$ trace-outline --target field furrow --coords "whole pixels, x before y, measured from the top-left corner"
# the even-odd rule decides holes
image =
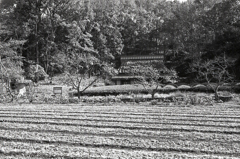
[[[136,149],[140,150],[143,149],[151,151],[163,151],[164,148],[171,150],[178,149],[183,152],[199,152],[208,154],[212,153],[213,154],[222,154],[221,151],[225,152],[224,154],[232,153],[233,154],[237,154],[237,152],[240,152],[240,144],[236,143],[226,142],[205,141],[194,139],[194,140],[183,138],[173,138],[170,140],[171,136],[163,138],[164,137],[154,138],[147,138],[135,137],[135,138],[124,136],[125,137],[114,136],[108,137],[110,136],[103,136],[85,135],[81,134],[81,135],[74,134],[74,135],[59,133],[34,132],[6,130],[0,130],[0,139],[3,141],[14,141],[18,142],[20,141],[25,142],[58,144],[74,146],[100,147],[116,148],[131,149]],[[215,148],[218,147],[218,150]]]
[[[95,114],[89,115],[76,115],[72,116],[60,114],[51,114],[35,115],[31,115],[17,114],[19,115],[11,114],[13,115],[7,114],[8,115],[3,114],[5,115],[0,115],[0,119],[17,118],[21,118],[32,119],[30,118],[37,119],[42,119],[57,120],[72,121],[77,120],[82,121],[80,120],[91,121],[95,121],[116,122],[143,122],[151,124],[161,123],[165,121],[169,121],[173,122],[174,121],[178,121],[182,123],[186,122],[197,123],[211,123],[215,125],[222,123],[227,123],[228,125],[232,123],[235,125],[240,123],[240,120],[236,119],[232,119],[220,118],[217,119],[204,117],[205,118],[193,117],[174,117],[164,116],[154,117],[148,116],[150,117],[136,116],[127,116],[129,115],[123,116],[117,116],[109,115],[111,116],[93,115]]]
[[[0,116],[0,121],[10,120],[12,119],[22,121],[29,121],[29,120],[33,121],[50,122],[64,122],[79,123],[83,122],[88,123],[86,122],[106,123],[110,122],[113,123],[117,123],[121,122],[122,123],[133,123],[137,124],[141,123],[142,124],[161,124],[166,125],[170,124],[173,125],[194,125],[210,127],[216,127],[216,126],[220,127],[239,128],[240,126],[240,122],[232,120],[228,121],[229,120],[213,120],[209,119],[201,120],[196,120],[196,118],[187,118],[183,119],[173,118],[159,118],[154,120],[149,118],[144,119],[138,118],[123,118],[119,117],[118,119],[109,117],[107,118],[97,118],[81,116],[73,118],[74,117],[46,116],[36,116],[32,115],[30,116],[12,115],[12,116],[7,115],[5,116]]]
[[[152,114],[144,113],[134,113],[128,112],[130,113],[120,112],[108,112],[110,111],[104,112],[80,112],[46,112],[48,113],[43,112],[39,113],[29,112],[27,113],[23,111],[24,112],[16,112],[12,113],[10,112],[0,113],[0,116],[9,115],[15,116],[14,115],[14,114],[19,115],[23,114],[24,115],[43,115],[62,116],[76,117],[81,116],[99,116],[108,117],[106,116],[115,117],[129,117],[144,118],[148,118],[161,119],[162,117],[169,118],[175,117],[182,118],[206,118],[219,120],[223,119],[230,120],[235,120],[240,121],[240,111],[239,113],[234,115],[226,113],[227,114],[222,114],[218,115],[210,114],[207,115],[195,113],[194,114],[190,114],[190,112],[180,113],[170,112],[172,113],[167,113],[163,112],[159,113],[150,113]]]
[[[17,119],[19,120],[13,119],[9,120],[5,119],[7,120],[0,120],[0,123],[17,123],[30,124],[55,125],[70,126],[81,127],[85,127],[106,128],[117,128],[133,130],[139,129],[144,130],[166,131],[172,130],[173,131],[187,131],[208,132],[220,132],[228,134],[240,134],[240,130],[238,126],[237,127],[231,126],[214,126],[194,124],[183,124],[179,123],[173,124],[151,124],[133,123],[109,122],[81,122],[74,123],[68,122],[45,121],[35,120],[27,120]]]
[[[203,141],[208,142],[210,141],[222,143],[229,143],[231,144],[236,143],[240,143],[240,135],[226,135],[220,134],[204,133],[194,132],[196,133],[182,132],[175,132],[177,131],[171,132],[172,131],[166,132],[157,132],[151,131],[147,132],[131,131],[125,131],[127,132],[122,131],[122,133],[116,132],[120,130],[111,130],[95,129],[94,133],[91,129],[86,129],[83,131],[77,131],[56,130],[41,129],[41,130],[36,129],[22,128],[10,128],[0,127],[0,131],[3,133],[8,131],[12,131],[20,133],[22,133],[26,132],[38,134],[39,133],[50,133],[55,135],[59,135],[59,133],[66,136],[68,135],[72,135],[79,136],[77,135],[86,136],[91,136],[110,137],[131,138],[153,139],[169,140],[173,139],[176,140],[180,140]]]
[[[238,158],[233,156],[236,154],[231,154],[228,157],[227,154],[218,155],[208,154],[203,154],[200,152],[194,153],[190,152],[186,153],[167,149],[162,149],[167,151],[161,151],[155,152],[157,151],[140,150],[130,149],[132,150],[127,149],[113,148],[104,148],[100,147],[94,148],[82,146],[69,146],[55,144],[43,143],[30,143],[32,144],[22,142],[18,142],[4,141],[2,145],[1,145],[4,149],[3,154],[20,155],[37,157],[46,158],[93,158],[93,159],[97,158],[101,159],[102,158],[108,158],[112,159],[119,158],[143,158],[141,157],[154,159],[161,158],[191,158],[198,159],[196,158],[206,159],[210,159],[214,158],[223,157],[227,159],[234,158]],[[16,149],[12,149],[13,146]]]
[[[0,156],[9,157],[14,156],[18,158],[26,156],[26,158],[127,158],[157,158],[211,158],[215,157],[232,158],[240,156],[240,111],[229,105],[219,105],[208,107],[200,107],[196,106],[192,107],[173,107],[133,105],[111,106],[98,106],[54,105],[50,107],[45,105],[21,105],[12,107],[5,106],[0,107]]]

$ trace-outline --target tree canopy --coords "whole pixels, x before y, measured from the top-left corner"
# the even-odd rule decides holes
[[[240,66],[240,42],[239,38],[240,30],[240,4],[238,0],[189,0],[185,2],[161,0],[54,0],[1,0],[0,17],[0,39],[1,59],[4,60],[6,54],[10,57],[20,57],[16,67],[20,67],[24,71],[31,65],[41,65],[47,73],[52,75],[68,71],[72,71],[78,67],[77,71],[90,70],[92,74],[98,74],[103,66],[105,71],[117,68],[120,55],[127,55],[164,54],[166,66],[170,69],[175,69],[179,77],[183,77],[192,78],[197,76],[189,71],[193,63],[198,59],[209,60],[214,59],[224,54],[229,59],[233,57],[235,62],[230,72],[240,75],[238,67]],[[14,64],[13,61],[9,60],[8,63]],[[240,76],[236,76],[235,79],[239,80]]]

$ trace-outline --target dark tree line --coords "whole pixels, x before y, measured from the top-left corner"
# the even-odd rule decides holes
[[[164,0],[2,0],[1,5],[0,52],[2,61],[5,61],[4,68],[11,66],[5,63],[16,63],[16,72],[20,74],[23,72],[27,73],[29,65],[35,64],[42,66],[47,73],[53,75],[59,73],[72,72],[84,74],[89,71],[94,75],[105,75],[118,67],[119,56],[123,54],[155,54],[164,53],[166,65],[177,71],[179,77],[186,77],[190,79],[196,77],[196,73],[191,68],[196,60],[209,60],[224,56],[233,61],[233,65],[229,66],[229,72],[236,75],[235,79],[239,81],[240,75],[239,69],[240,63],[240,4],[238,0],[188,0],[187,2],[181,3],[176,0],[172,2]]]

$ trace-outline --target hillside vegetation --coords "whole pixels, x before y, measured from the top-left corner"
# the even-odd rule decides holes
[[[114,74],[114,70],[120,66],[119,55],[139,55],[164,53],[165,57],[164,61],[167,67],[176,70],[178,76],[187,81],[195,79],[200,80],[198,71],[202,66],[193,64],[198,61],[202,64],[222,57],[230,63],[233,63],[225,68],[230,74],[234,74],[234,80],[238,80],[240,75],[239,70],[239,33],[240,20],[239,18],[240,6],[238,0],[191,0],[182,3],[177,1],[153,0],[125,0],[121,1],[117,0],[50,0],[38,0],[34,1],[20,0],[1,0],[0,17],[1,21],[0,34],[0,40],[1,72],[2,76],[10,78],[19,78],[19,76],[24,76],[37,82],[43,77],[38,68],[42,68],[51,78],[57,74],[77,74],[83,76],[92,75],[106,78]],[[213,66],[222,69],[220,65],[214,64]],[[196,69],[192,69],[194,65]]]

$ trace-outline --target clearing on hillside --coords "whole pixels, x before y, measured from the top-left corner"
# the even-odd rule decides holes
[[[90,106],[76,105],[27,105],[0,105],[0,158],[76,158],[94,158],[98,159],[105,158],[150,158],[148,159],[160,158],[238,158],[240,154],[240,106],[228,104],[217,105],[213,106],[197,106],[185,107],[173,106],[169,107],[165,106],[158,106],[121,104],[114,106],[100,106],[94,105]]]

